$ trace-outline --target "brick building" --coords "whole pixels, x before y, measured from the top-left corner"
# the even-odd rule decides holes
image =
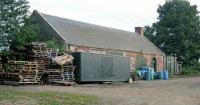
[[[135,32],[131,32],[100,26],[90,24],[72,20],[50,15],[44,14],[37,11],[34,11],[32,15],[33,19],[38,23],[41,29],[41,36],[45,37],[44,40],[47,36],[47,39],[52,38],[50,39],[55,39],[59,44],[63,44],[66,46],[66,50],[70,52],[86,52],[102,54],[111,54],[123,56],[129,56],[131,59],[131,66],[132,70],[134,70],[140,67],[145,66],[149,66],[153,67],[156,71],[162,70],[164,67],[164,58],[165,54],[152,43],[144,36],[143,37],[144,29],[145,28],[139,27],[135,27]]]

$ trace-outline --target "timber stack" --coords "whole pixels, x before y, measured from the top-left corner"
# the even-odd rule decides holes
[[[57,81],[63,81],[62,70],[57,68],[58,69],[54,69],[50,68],[52,69],[47,69],[48,77],[48,82],[51,83]]]
[[[50,63],[51,63],[50,59],[57,56],[57,52],[59,51],[54,51],[53,49],[49,48],[47,48],[47,44],[45,43],[38,42],[34,42],[30,44],[27,47],[27,51],[29,56],[28,59],[32,61],[37,62],[38,66],[38,78],[39,82],[42,76],[46,70],[49,64]]]
[[[50,82],[49,80],[50,83],[54,83],[66,85],[70,85],[75,84],[74,80],[75,82],[74,74],[75,66],[73,66],[73,59],[74,59],[71,55],[65,54],[64,55],[56,57],[57,58],[53,59],[53,64],[51,64],[51,66],[48,70],[49,78]],[[58,69],[53,69],[56,68]]]
[[[2,65],[2,61],[0,56],[0,73],[4,72]]]
[[[5,74],[4,70],[2,66],[2,61],[0,56],[0,81],[4,81],[5,75]]]
[[[34,42],[30,44],[26,46],[25,45],[26,49],[25,52],[27,56],[27,61],[9,61],[9,67],[6,71],[6,73],[2,73],[5,71],[3,71],[1,61],[0,64],[0,75],[2,78],[5,84],[25,84],[44,83],[49,83],[47,84],[53,83],[65,85],[71,85],[75,84],[74,73],[75,68],[73,65],[73,56],[66,54],[59,56],[57,56],[58,50],[54,50],[50,48],[47,48],[47,43]]]
[[[59,65],[70,64],[72,65],[74,59],[73,56],[67,54],[63,54],[65,55],[58,56],[54,59],[53,60],[55,63]]]
[[[70,82],[74,82],[75,81],[74,74],[75,66],[71,65],[64,64],[66,65],[62,65],[63,75],[64,81]]]
[[[10,61],[9,64],[9,68],[6,74],[6,77],[4,82],[7,83],[25,84],[33,84],[38,83],[37,78],[37,72],[38,74],[37,66],[38,68],[37,62],[21,61]]]

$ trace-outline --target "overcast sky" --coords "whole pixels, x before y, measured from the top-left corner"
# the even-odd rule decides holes
[[[116,28],[124,30],[133,31],[135,26],[140,26],[151,25],[152,23],[157,21],[157,19],[156,19],[158,15],[156,11],[157,8],[159,4],[164,4],[165,0],[27,0],[30,2],[31,10],[32,11],[36,9],[37,10],[43,13],[49,14],[53,15],[81,21],[94,24],[110,27]],[[195,3],[198,7],[199,5],[198,9],[200,12],[200,1],[198,0],[189,0],[193,6]]]

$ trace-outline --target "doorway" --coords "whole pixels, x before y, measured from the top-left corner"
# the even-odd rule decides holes
[[[152,59],[152,64],[151,62],[152,67],[156,73],[157,71],[157,61],[155,57]]]

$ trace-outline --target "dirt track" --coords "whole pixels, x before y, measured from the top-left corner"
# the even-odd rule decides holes
[[[2,88],[7,88],[19,90],[34,91],[57,91],[61,92],[80,93],[84,93],[98,96],[100,99],[102,103],[100,104],[105,105],[200,105],[200,77],[198,78],[183,78],[174,80],[162,81],[164,80],[154,81],[138,81],[131,83],[133,84],[121,83],[113,83],[112,85],[98,84],[91,84],[79,85],[75,87],[50,86],[21,86],[17,87],[9,86],[0,86],[0,90]]]

